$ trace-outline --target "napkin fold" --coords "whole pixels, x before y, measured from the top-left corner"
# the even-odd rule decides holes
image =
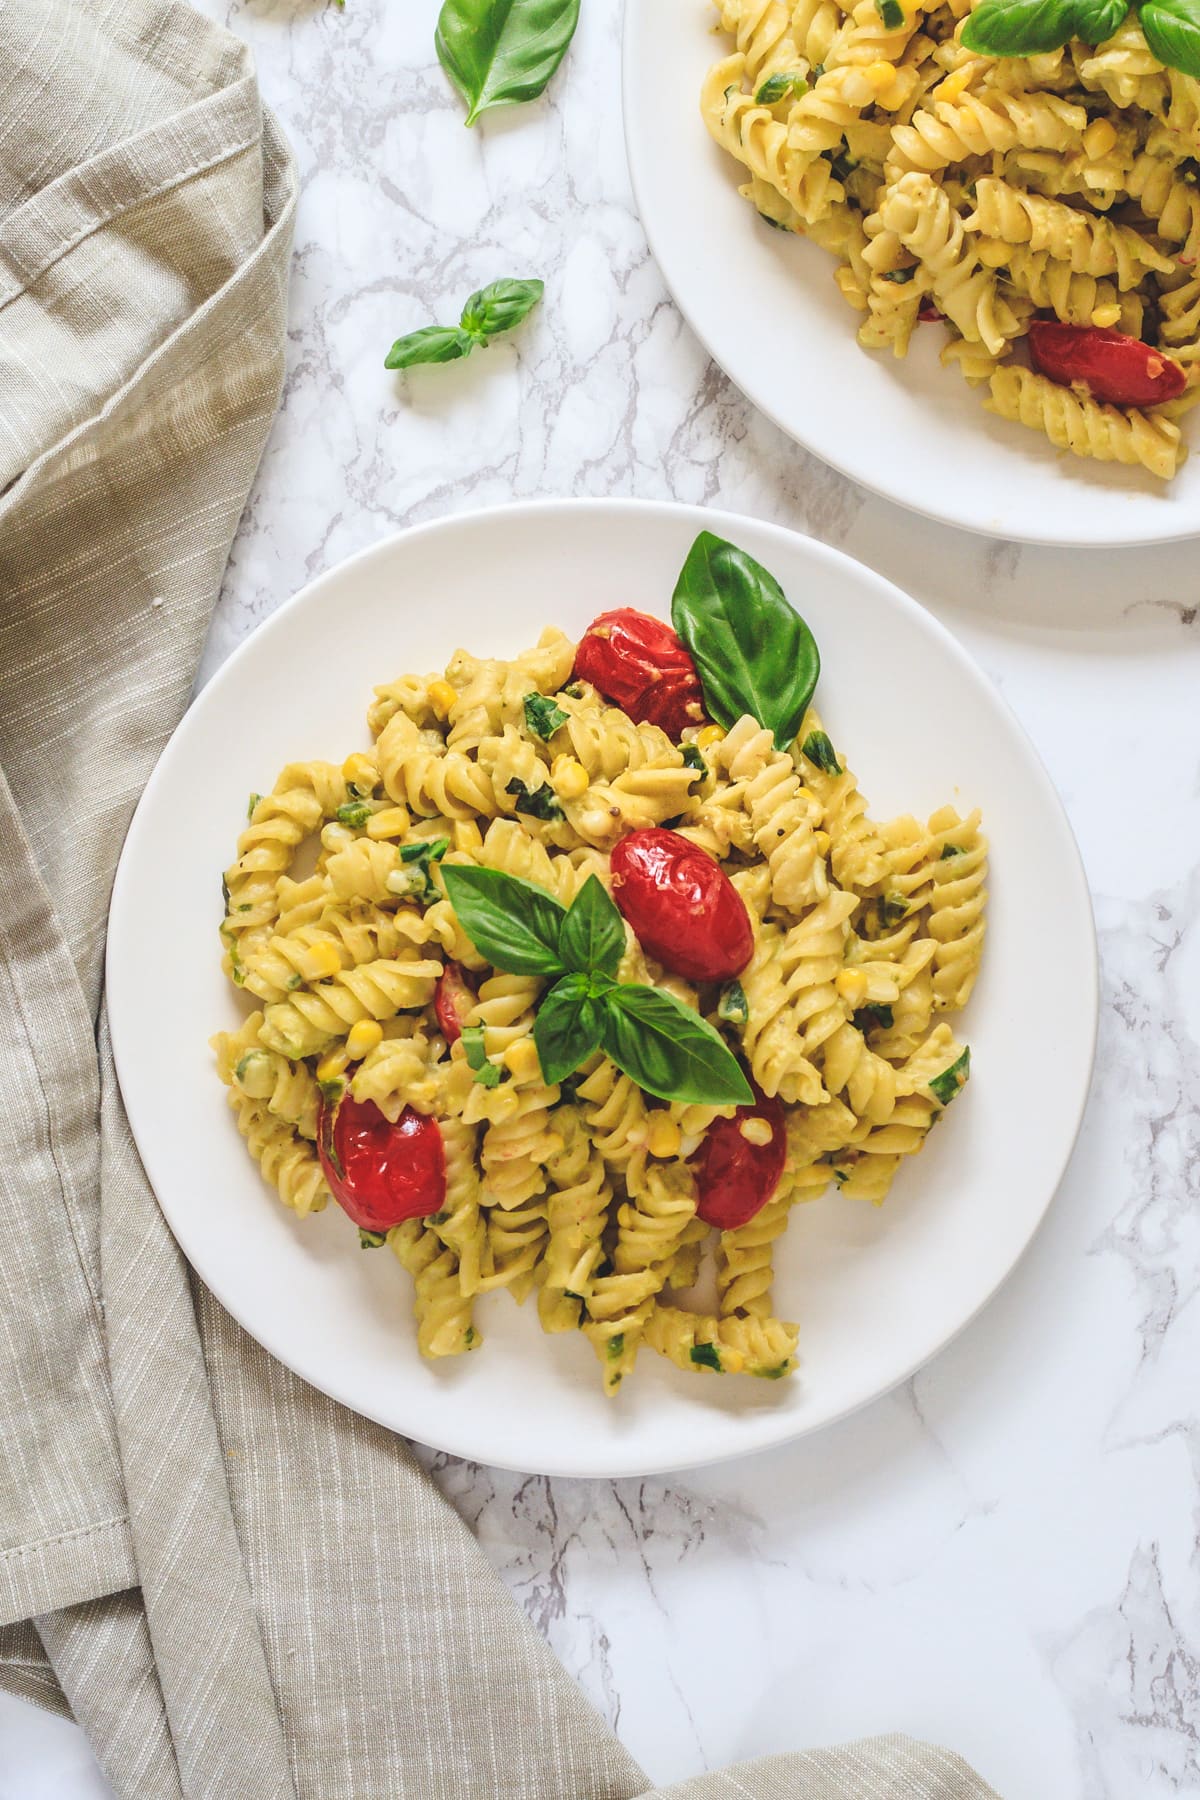
[[[281,394],[296,169],[276,123],[262,108],[248,50],[175,0],[5,0],[0,15],[0,1084],[4,1100],[0,1243],[0,1686],[79,1718],[118,1797],[355,1797],[401,1800],[632,1800],[647,1780],[504,1591],[470,1534],[400,1440],[311,1390],[250,1341],[185,1267],[138,1162],[115,1083],[102,996],[103,935],[113,870],[136,797],[184,707],[229,551]],[[890,1738],[752,1764],[661,1791],[672,1799],[985,1800],[992,1792],[950,1753]],[[162,905],[171,905],[171,842],[162,843]]]

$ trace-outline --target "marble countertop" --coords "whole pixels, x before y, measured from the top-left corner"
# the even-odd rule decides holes
[[[899,1392],[807,1442],[714,1471],[606,1485],[516,1477],[429,1454],[429,1464],[517,1598],[650,1774],[662,1781],[757,1754],[900,1727],[963,1752],[1007,1800],[1160,1800],[1200,1788],[1200,1562],[1197,1558],[1196,1370],[1200,1362],[1200,601],[1192,545],[1091,555],[998,544],[940,528],[865,494],[798,449],[749,406],[708,361],[665,293],[633,210],[621,133],[617,0],[589,0],[568,62],[546,99],[468,130],[431,48],[437,0],[349,0],[344,12],[305,0],[201,0],[256,48],[263,91],[284,122],[302,166],[286,394],[233,555],[205,663],[207,672],[286,596],[343,557],[406,524],[513,497],[571,494],[671,497],[749,512],[811,533],[875,567],[936,611],[987,669],[1029,730],[1068,807],[1094,891],[1104,973],[1098,1073],[1080,1147],[1046,1225],[1004,1291],[964,1335]],[[462,364],[395,378],[380,366],[394,336],[456,310],[471,289],[503,273],[545,277],[546,302],[518,337]],[[104,1793],[85,1771],[40,1788],[35,1774],[80,1756],[66,1726],[3,1702],[0,1735],[28,1758],[10,1791],[0,1762],[0,1799]],[[1054,1050],[1030,1019],[1030,1080],[1054,1081]]]

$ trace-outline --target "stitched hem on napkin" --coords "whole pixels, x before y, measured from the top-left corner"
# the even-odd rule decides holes
[[[138,1585],[139,1579],[127,1517],[106,1520],[0,1552],[0,1626],[38,1616]]]

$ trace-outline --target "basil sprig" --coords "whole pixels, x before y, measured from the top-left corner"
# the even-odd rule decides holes
[[[985,0],[968,17],[961,40],[969,50],[997,57],[1031,56],[1055,51],[1074,38],[1095,46],[1112,38],[1131,10],[1130,0]],[[1192,76],[1200,76],[1200,0],[1133,0],[1148,47],[1161,63]]]
[[[526,102],[540,96],[561,62],[578,23],[579,0],[444,0],[436,27],[435,44],[440,63],[469,106],[465,124],[472,125],[483,112],[500,105]]]
[[[810,629],[786,599],[776,579],[750,555],[724,539],[703,531],[695,540],[678,579],[672,601],[671,622],[696,663],[708,712],[726,729],[747,712],[772,732],[777,748],[786,749],[795,737],[820,675],[820,657]]]
[[[522,321],[543,296],[544,283],[537,279],[502,278],[480,289],[466,301],[457,327],[432,326],[421,328],[396,340],[385,359],[385,368],[399,371],[418,364],[446,363],[466,357],[475,348],[486,348],[492,338],[512,329]]]
[[[496,871],[465,865],[442,865],[441,877],[461,925],[482,955],[505,972],[545,978],[553,984],[539,1001],[533,1036],[545,1082],[558,1085],[599,1049],[651,1096],[691,1104],[751,1103],[753,1095],[741,1068],[717,1031],[695,1012],[667,992],[640,984],[619,984],[615,978],[625,946],[625,923],[597,877],[590,876],[568,909],[535,884]]]

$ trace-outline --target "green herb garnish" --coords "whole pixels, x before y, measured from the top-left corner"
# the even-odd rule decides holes
[[[336,809],[336,817],[338,821],[355,829],[362,829],[373,814],[374,809],[360,798],[343,804]]]
[[[247,820],[252,820],[255,811],[258,804],[262,799],[263,795],[253,791],[249,796],[247,808]]]
[[[967,1046],[953,1064],[929,1081],[929,1088],[942,1107],[948,1106],[968,1080],[970,1071],[970,1050]]]
[[[717,1347],[711,1344],[694,1344],[691,1348],[689,1353],[691,1362],[695,1365],[708,1368],[719,1373],[724,1372]]]
[[[562,821],[565,816],[561,805],[552,787],[547,782],[532,789],[514,775],[506,785],[505,792],[515,797],[515,811],[545,821]]]
[[[427,865],[432,862],[438,862],[444,857],[450,846],[450,841],[447,836],[429,839],[415,839],[399,846],[399,856],[402,863]]]
[[[901,285],[911,282],[915,278],[916,270],[915,265],[905,268],[899,268],[889,271],[882,271],[880,278],[894,284]]]
[[[624,1353],[625,1342],[623,1333],[616,1333],[608,1340],[607,1349],[607,1355],[612,1361],[617,1359]]]
[[[472,295],[464,306],[458,327],[446,328],[435,326],[420,328],[396,340],[385,359],[385,368],[392,370],[402,370],[419,364],[444,363],[461,359],[477,348],[486,348],[492,338],[512,329],[522,321],[542,297],[544,285],[540,279],[518,280],[509,278],[496,281]]]
[[[717,1011],[720,1019],[725,1022],[743,1026],[747,1023],[749,1012],[747,998],[740,982],[734,979],[723,988],[719,999]]]
[[[903,9],[898,0],[875,0],[876,11],[882,23],[887,30],[897,30],[903,27],[905,20]]]
[[[946,860],[953,857],[965,854],[965,849],[961,846],[948,843],[944,845],[940,854],[939,860]]]
[[[840,775],[843,771],[838,761],[831,741],[825,731],[813,731],[808,734],[801,747],[802,754],[812,763],[826,773],[832,776]]]
[[[484,1026],[478,1025],[462,1028],[461,1037],[467,1062],[477,1082],[488,1088],[498,1086],[503,1078],[501,1068],[489,1060],[485,1048]]]
[[[802,71],[779,71],[762,82],[754,96],[755,104],[768,106],[776,104],[782,99],[801,95],[807,91],[808,83]]]
[[[536,692],[526,696],[523,704],[527,730],[542,741],[547,742],[561,726],[567,723],[570,715],[551,698]]]
[[[578,23],[579,0],[444,0],[435,32],[435,47],[442,66],[469,106],[465,124],[472,125],[482,113],[496,106],[522,103],[538,98],[561,63]]]
[[[385,1234],[375,1232],[359,1227],[359,1241],[361,1249],[371,1249],[382,1247],[386,1241]]]
[[[692,769],[699,774],[704,775],[708,774],[708,768],[702,753],[698,746],[692,742],[680,745],[680,752],[684,765]]]
[[[868,1003],[853,1013],[852,1022],[857,1029],[865,1035],[868,1031],[878,1028],[889,1030],[894,1026],[894,1013],[891,1005],[882,1003]]]
[[[747,712],[771,732],[780,751],[793,741],[816,685],[820,668],[819,652],[808,626],[789,604],[775,578],[751,556],[726,540],[702,531],[691,548],[676,585],[671,608],[672,624],[694,659],[710,715],[728,729]]]

